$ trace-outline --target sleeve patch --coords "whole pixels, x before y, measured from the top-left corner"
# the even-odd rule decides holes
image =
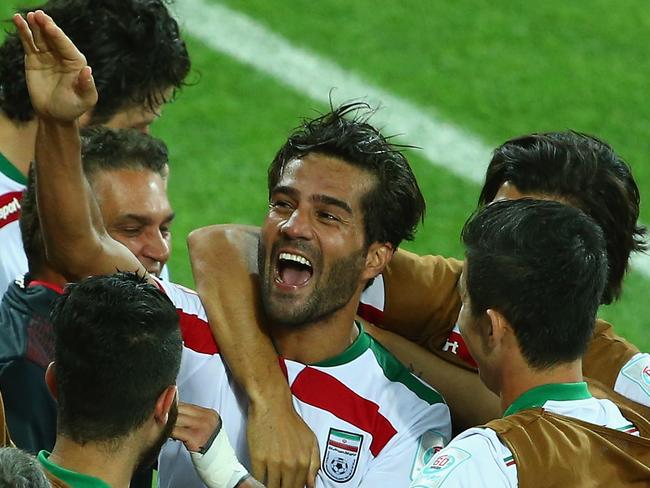
[[[412,486],[417,487],[436,488],[442,486],[449,475],[463,463],[472,457],[470,453],[462,449],[455,447],[447,447],[434,456],[424,468],[420,471],[420,476]]]
[[[414,459],[410,478],[412,480],[416,478],[424,467],[446,444],[446,439],[440,432],[433,430],[428,430],[420,437],[416,454]]]
[[[628,379],[638,385],[645,394],[650,398],[650,362],[646,356],[647,355],[642,355],[642,356],[628,364],[621,370],[621,374]]]

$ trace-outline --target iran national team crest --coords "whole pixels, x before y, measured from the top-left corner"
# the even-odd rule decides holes
[[[363,440],[363,435],[348,432],[330,428],[323,464],[323,468],[328,477],[336,482],[343,483],[349,481],[354,475],[358,461]]]

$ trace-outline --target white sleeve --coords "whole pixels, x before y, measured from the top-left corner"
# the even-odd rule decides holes
[[[648,407],[650,407],[650,354],[646,353],[638,353],[629,360],[619,373],[614,388],[615,391],[629,399]]]
[[[419,476],[411,483],[410,488],[513,488],[518,487],[516,468],[510,450],[501,443],[495,432],[489,429],[475,428],[462,434],[455,439],[445,448],[435,454],[420,472]]]
[[[448,406],[442,402],[431,406],[422,412],[421,416],[408,428],[401,432],[390,441],[382,451],[369,465],[366,473],[357,487],[362,488],[375,488],[379,486],[394,487],[406,487],[424,464],[423,460],[432,453],[442,448],[449,441],[450,433],[450,420]]]

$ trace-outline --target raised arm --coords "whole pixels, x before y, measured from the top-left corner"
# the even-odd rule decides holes
[[[91,71],[84,56],[48,15],[41,11],[29,12],[26,19],[17,14],[14,18],[24,49],[26,78],[32,105],[39,121],[36,143],[36,192],[42,231],[48,262],[72,281],[93,274],[113,273],[117,270],[147,272],[128,249],[107,234],[97,203],[82,170],[77,118],[93,107],[97,100],[97,93]]]
[[[221,352],[236,380],[247,392],[249,399],[248,424],[248,442],[254,476],[270,487],[296,487],[313,486],[320,461],[316,437],[294,410],[287,380],[279,366],[277,354],[263,326],[264,320],[258,288],[257,255],[259,229],[241,226],[211,226],[192,232],[188,239],[192,268],[196,285]]]

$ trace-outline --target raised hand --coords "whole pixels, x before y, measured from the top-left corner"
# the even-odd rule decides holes
[[[41,10],[27,13],[26,19],[17,14],[13,18],[25,52],[25,68],[27,84],[33,109],[38,117],[63,122],[71,122],[93,107],[97,101],[97,92],[92,75],[91,68],[87,65],[85,57],[50,17]]]

